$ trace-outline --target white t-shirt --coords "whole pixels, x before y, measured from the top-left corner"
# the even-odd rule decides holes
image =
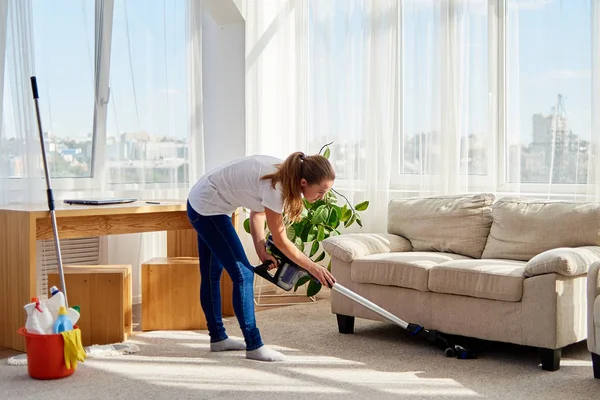
[[[244,207],[256,212],[263,212],[265,207],[279,213],[283,213],[283,198],[281,184],[277,183],[273,190],[270,179],[261,180],[262,176],[273,173],[277,171],[276,164],[280,164],[284,161],[274,157],[261,155],[256,155],[238,159],[217,168],[204,175],[190,190],[188,199],[193,209],[201,215],[214,215],[225,214],[230,215],[239,207]]]

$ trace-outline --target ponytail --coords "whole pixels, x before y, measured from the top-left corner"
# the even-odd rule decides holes
[[[304,178],[308,184],[317,184],[321,182],[325,179],[331,180],[335,180],[335,174],[331,165],[328,159],[321,155],[306,156],[303,152],[294,152],[281,164],[278,165],[278,171],[272,174],[263,176],[262,179],[271,179],[271,185],[274,189],[277,183],[281,183],[283,195],[284,213],[287,219],[292,222],[298,221],[304,208],[301,180]]]

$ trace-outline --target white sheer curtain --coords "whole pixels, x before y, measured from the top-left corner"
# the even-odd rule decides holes
[[[393,139],[398,130],[399,116],[399,18],[398,1],[387,1],[311,2],[309,24],[309,104],[309,136],[312,149],[318,149],[322,145],[331,141],[332,159],[338,178],[335,188],[347,197],[352,205],[365,200],[370,200],[370,206],[362,218],[364,230],[385,230],[385,221],[377,216],[386,214],[390,194],[389,190],[393,163]]]
[[[247,154],[269,154],[283,158],[295,151],[311,152],[307,145],[307,95],[308,91],[307,60],[307,0],[274,0],[272,1],[250,1],[246,3],[246,148]]]
[[[43,173],[41,166],[41,152],[35,116],[35,112],[29,77],[34,74],[32,30],[33,18],[31,2],[27,1],[9,0],[5,5],[7,14],[6,25],[3,25],[6,42],[2,49],[4,62],[2,66],[3,87],[2,98],[2,134],[0,144],[1,159],[0,200],[3,204],[33,200],[38,201],[45,199],[45,183],[42,179]],[[21,178],[15,181],[10,178]]]

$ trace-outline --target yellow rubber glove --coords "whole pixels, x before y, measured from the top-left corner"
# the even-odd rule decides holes
[[[65,364],[67,369],[71,369],[71,365],[75,371],[77,367],[77,362],[79,361],[83,362],[86,358],[86,354],[84,349],[82,345],[81,336],[81,331],[78,329],[72,329],[74,330],[65,331],[61,332],[64,340],[64,354]]]

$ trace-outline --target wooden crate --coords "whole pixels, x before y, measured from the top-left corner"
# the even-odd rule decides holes
[[[119,343],[127,339],[132,333],[132,288],[131,265],[64,265],[64,271],[69,307],[80,306],[80,318],[77,324],[81,330],[82,342],[83,346]],[[48,288],[55,286],[60,288],[60,280],[57,270],[48,274]]]
[[[199,262],[198,257],[157,257],[142,263],[142,330],[146,331],[153,330],[184,330],[207,329],[206,320],[200,305],[199,294],[200,281]]]

